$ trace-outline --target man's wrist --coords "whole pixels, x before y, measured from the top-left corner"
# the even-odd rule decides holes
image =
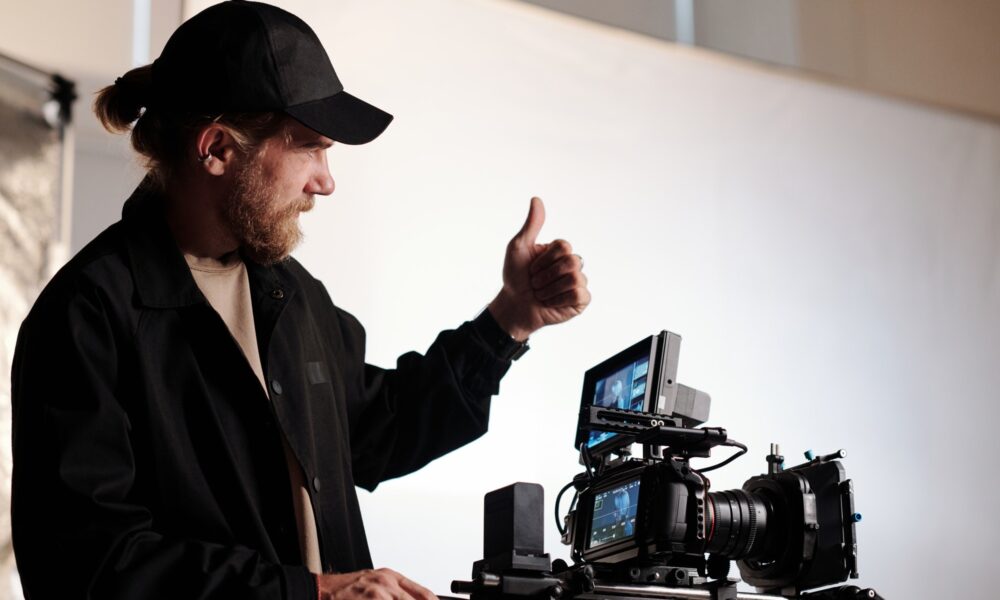
[[[472,321],[472,326],[493,354],[503,360],[518,360],[529,348],[527,340],[519,341],[510,336],[502,327],[496,319],[492,311],[487,307]]]
[[[510,305],[510,302],[505,301],[502,290],[498,295],[487,307],[487,309],[499,327],[510,337],[517,342],[522,343],[526,342],[533,331],[518,324],[514,316],[514,311]]]

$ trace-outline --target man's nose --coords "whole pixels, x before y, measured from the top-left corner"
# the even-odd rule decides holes
[[[316,169],[305,190],[308,193],[321,195],[325,196],[333,193],[335,188],[335,182],[329,170],[325,152],[323,152],[322,160]]]

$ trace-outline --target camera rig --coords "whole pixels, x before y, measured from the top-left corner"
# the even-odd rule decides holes
[[[748,451],[745,445],[730,439],[725,428],[700,426],[708,419],[711,396],[676,382],[681,336],[665,331],[639,342],[586,371],[575,443],[585,470],[562,488],[556,499],[556,522],[564,544],[571,546],[572,566],[561,560],[551,561],[543,546],[543,490],[538,484],[517,483],[485,495],[484,558],[473,564],[472,581],[453,581],[451,592],[469,594],[472,600],[509,600],[519,598],[590,600],[675,599],[744,600],[779,600],[797,598],[818,600],[879,599],[875,590],[840,584],[858,576],[855,524],[862,518],[855,510],[853,487],[841,462],[844,450],[818,457],[806,452],[806,462],[787,468],[777,443],[771,446],[766,473],[749,478],[740,489],[712,491],[706,472],[725,466]],[[690,464],[691,458],[707,458],[719,446],[737,447],[737,452],[715,465],[697,469]],[[737,591],[737,579],[729,576],[732,561],[737,564],[742,580],[756,588],[756,592]],[[575,491],[566,517],[560,517],[560,498],[571,488]],[[634,446],[641,446],[641,459],[631,456]]]

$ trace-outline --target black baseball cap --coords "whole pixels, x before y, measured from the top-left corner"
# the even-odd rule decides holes
[[[284,112],[316,132],[345,144],[365,144],[380,135],[392,120],[392,115],[346,92],[316,34],[304,21],[283,9],[263,3],[244,0],[228,0],[205,9],[185,22],[172,34],[152,68],[154,99],[150,106],[166,111],[212,114],[227,112]]]

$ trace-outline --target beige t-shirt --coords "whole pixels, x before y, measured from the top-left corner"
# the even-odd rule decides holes
[[[244,263],[237,253],[233,252],[218,259],[196,257],[185,254],[185,258],[190,268],[195,281],[210,304],[222,318],[259,380],[266,395],[268,391],[263,374],[256,336],[247,269]],[[282,435],[282,439],[291,482],[291,490],[301,553],[305,564],[311,572],[318,574],[322,572],[316,523],[303,471],[286,439]]]

